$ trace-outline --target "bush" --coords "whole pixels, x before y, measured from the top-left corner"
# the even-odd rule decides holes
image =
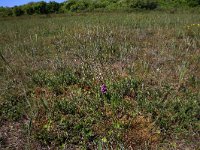
[[[132,0],[130,3],[130,7],[136,9],[141,9],[152,10],[157,8],[158,6],[158,2],[154,0]]]
[[[33,7],[36,14],[46,14],[47,12],[47,3],[43,1],[41,1],[43,2],[35,3]]]
[[[26,5],[26,7],[24,9],[25,13],[29,15],[33,15],[35,13],[34,9],[32,5]]]
[[[187,0],[187,4],[191,7],[195,7],[199,5],[200,5],[200,0]]]
[[[77,3],[72,3],[74,4],[70,6],[70,11],[74,12],[86,10],[88,9],[90,5],[89,1],[80,0],[80,1],[75,2]]]
[[[1,7],[0,10],[0,16],[6,17],[7,16],[12,16],[13,14],[13,12],[11,8],[5,8]]]
[[[13,15],[16,16],[20,16],[24,14],[24,11],[19,7],[14,7],[13,10]]]
[[[54,2],[49,2],[47,5],[47,9],[48,13],[55,13],[59,12],[60,6],[60,4],[59,3],[52,1]]]

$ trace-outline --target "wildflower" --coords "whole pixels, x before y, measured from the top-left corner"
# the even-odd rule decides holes
[[[107,138],[105,136],[103,139],[102,137],[102,142],[107,143]]]
[[[105,84],[104,83],[101,87],[101,91],[104,95],[107,91],[107,88]]]

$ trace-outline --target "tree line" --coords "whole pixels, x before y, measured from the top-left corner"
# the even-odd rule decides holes
[[[52,1],[48,3],[43,1],[39,2],[32,2],[24,5],[11,7],[0,7],[0,16],[18,16],[24,15],[45,14],[57,13],[76,12],[86,12],[107,10],[111,11],[118,10],[145,10],[164,9],[168,8],[189,7],[200,7],[200,0],[68,0],[62,3],[58,3],[54,1]]]

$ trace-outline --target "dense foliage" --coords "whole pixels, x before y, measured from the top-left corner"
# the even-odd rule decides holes
[[[33,2],[20,6],[16,6],[12,8],[4,7],[0,7],[0,16],[19,16],[25,14],[29,15],[38,14],[60,13],[71,12],[81,12],[107,10],[111,11],[116,10],[128,10],[143,9],[147,10],[162,9],[168,9],[182,7],[196,7],[200,6],[200,0],[167,0],[169,1],[163,0],[68,0],[62,3],[58,3],[54,1],[47,3],[43,1],[39,2]]]

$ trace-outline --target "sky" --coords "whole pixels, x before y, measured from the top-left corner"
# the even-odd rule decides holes
[[[7,7],[5,6],[10,7],[21,5],[26,4],[30,2],[32,2],[43,1],[41,0],[0,0],[0,6]],[[62,2],[66,0],[43,0],[44,1],[48,2],[51,1]]]

